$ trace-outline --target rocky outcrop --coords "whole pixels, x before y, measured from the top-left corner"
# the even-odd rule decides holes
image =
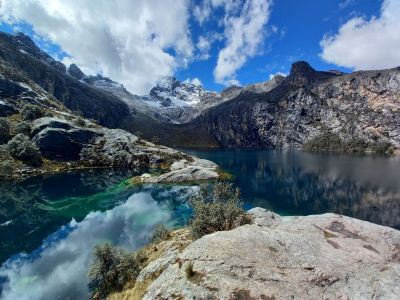
[[[152,176],[147,173],[145,173],[138,177],[134,178],[134,182],[141,183],[175,183],[190,182],[206,180],[215,180],[220,178],[222,172],[219,170],[218,165],[210,161],[203,159],[199,159],[195,157],[187,157],[189,158],[182,159],[171,164],[169,172],[156,176]]]
[[[230,231],[212,233],[195,241],[173,259],[153,262],[152,266],[162,265],[161,273],[147,289],[144,299],[170,299],[174,298],[185,299],[396,299],[400,293],[400,231],[351,218],[333,214],[318,215],[303,217],[281,217],[258,207],[249,212],[253,215],[253,224],[242,226]],[[147,269],[146,277],[150,276]],[[140,281],[144,276],[139,275]]]
[[[65,120],[54,118],[44,118],[45,120],[41,119],[37,120],[33,130],[33,141],[37,146],[44,157],[53,160],[61,160],[68,161],[81,159],[80,154],[83,148],[101,134],[95,130],[78,127]]]
[[[79,68],[76,64],[72,64],[68,67],[67,72],[68,74],[74,78],[78,80],[81,80],[87,76],[79,69]]]
[[[213,134],[223,147],[239,147],[288,148],[301,149],[308,142],[324,134],[337,135],[343,143],[372,145],[382,143],[390,143],[394,149],[400,149],[400,117],[399,113],[400,105],[400,68],[377,71],[361,71],[348,74],[333,72],[317,72],[304,61],[293,64],[290,75],[269,92],[264,93],[242,92],[236,98],[209,109],[194,121],[195,128],[207,127],[209,132]]]
[[[219,173],[215,172],[217,166],[209,162],[203,161],[175,150],[148,142],[122,129],[110,129],[99,125],[92,120],[88,120],[65,107],[62,103],[29,79],[11,67],[0,64],[0,70],[4,76],[0,80],[0,95],[4,96],[0,102],[1,114],[8,118],[3,122],[13,129],[7,135],[6,142],[19,132],[22,133],[23,138],[40,157],[40,164],[33,164],[17,155],[10,156],[8,148],[1,147],[0,160],[0,178],[17,178],[21,176],[43,174],[66,171],[74,169],[95,168],[129,169],[136,172],[150,172],[167,173],[171,171],[169,167],[177,161],[185,162],[183,169],[165,176],[161,175],[162,181],[170,182],[184,178],[190,180],[219,178]],[[199,163],[194,163],[197,159]]]

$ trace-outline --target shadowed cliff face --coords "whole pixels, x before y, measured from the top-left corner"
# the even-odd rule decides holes
[[[234,99],[210,109],[194,121],[197,127],[206,127],[215,137],[222,146],[231,147],[301,148],[308,141],[326,132],[337,135],[344,142],[359,139],[366,143],[389,143],[397,150],[400,146],[400,99],[400,68],[378,71],[362,71],[349,74],[341,74],[337,72],[317,72],[305,62],[298,62],[293,65],[289,76],[272,91],[265,93],[242,93]]]
[[[74,111],[80,111],[85,117],[97,120],[102,125],[113,128],[118,126],[123,118],[129,115],[129,110],[126,104],[121,100],[116,97],[97,89],[91,87],[66,74],[66,68],[62,63],[55,60],[37,47],[30,38],[22,34],[16,36],[0,33],[0,59],[4,64],[15,68],[22,72],[33,81],[60,101],[68,108]]]

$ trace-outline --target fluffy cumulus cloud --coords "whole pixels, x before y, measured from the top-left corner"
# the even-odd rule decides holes
[[[400,65],[400,36],[399,32],[400,28],[400,1],[396,0],[385,0],[382,5],[380,17],[372,17],[369,21],[361,17],[357,17],[353,18],[341,26],[337,34],[329,36],[325,36],[321,42],[322,51],[321,55],[323,59],[337,65],[355,69],[374,69],[389,68]]]
[[[183,67],[189,63],[193,57],[194,51],[189,30],[190,5],[187,0],[121,0],[117,1],[101,0],[94,1],[88,0],[3,0],[0,10],[0,15],[3,22],[17,25],[22,22],[31,24],[35,33],[46,38],[59,45],[70,57],[64,61],[68,63],[73,62],[80,66],[86,73],[101,73],[122,83],[130,90],[135,93],[143,93],[148,92],[154,82],[162,76],[172,74],[176,68]]]
[[[215,6],[222,6],[225,11],[225,16],[223,20],[224,31],[224,35],[226,39],[226,45],[219,51],[217,63],[214,72],[214,77],[216,82],[224,84],[239,84],[236,75],[237,70],[241,68],[249,58],[259,53],[260,48],[263,44],[266,35],[265,26],[268,21],[270,14],[271,2],[268,0],[247,0],[243,2],[231,0],[215,0],[211,2]]]

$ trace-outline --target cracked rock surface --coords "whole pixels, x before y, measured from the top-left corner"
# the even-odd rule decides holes
[[[218,232],[205,236],[189,245],[148,288],[144,299],[397,299],[400,294],[400,232],[390,228],[355,219],[334,214],[328,214],[300,217],[282,217],[260,208],[251,210],[254,221],[252,225],[245,225],[230,231]],[[194,267],[190,277],[186,271],[190,263]]]

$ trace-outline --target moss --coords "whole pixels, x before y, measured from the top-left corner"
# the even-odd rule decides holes
[[[338,237],[336,235],[328,231],[324,230],[323,229],[324,238],[326,239]]]
[[[219,178],[217,179],[227,181],[233,181],[235,178],[236,177],[232,174],[223,170],[224,169],[218,168],[217,169],[217,173]]]

